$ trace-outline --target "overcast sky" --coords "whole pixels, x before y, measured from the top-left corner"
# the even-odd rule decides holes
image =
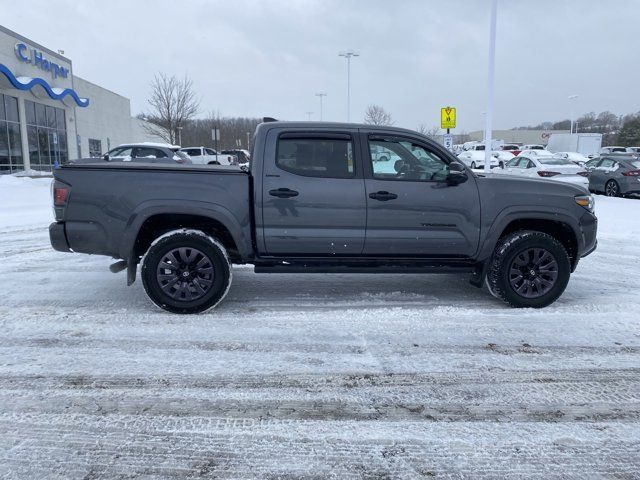
[[[420,123],[431,127],[439,122],[439,107],[449,104],[458,108],[458,131],[481,129],[486,97],[490,0],[310,0],[144,1],[30,0],[17,7],[14,1],[0,0],[1,24],[53,50],[62,49],[73,62],[74,74],[130,98],[133,115],[145,110],[151,77],[157,72],[192,78],[201,100],[201,115],[216,111],[222,116],[273,117],[290,120],[307,118],[305,111],[315,112],[312,118],[318,118],[319,102],[315,92],[325,91],[324,119],[346,121],[346,63],[337,52],[352,48],[361,54],[351,62],[351,121],[361,121],[367,104],[377,103],[389,111],[399,127],[416,128]],[[570,117],[569,94],[580,95],[574,102],[576,112],[611,110],[618,114],[640,111],[640,60],[639,37],[640,0],[500,0],[498,16],[494,128],[508,128]]]

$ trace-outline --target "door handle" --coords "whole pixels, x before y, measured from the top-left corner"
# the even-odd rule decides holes
[[[371,193],[369,194],[369,198],[381,201],[386,201],[395,199],[399,196],[396,194],[385,191],[377,191],[379,192]]]
[[[269,195],[277,197],[282,198],[289,198],[294,197],[299,195],[299,192],[286,188],[277,188],[279,189],[274,189],[269,191]]]

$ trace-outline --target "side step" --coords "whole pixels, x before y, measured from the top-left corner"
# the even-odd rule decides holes
[[[323,273],[346,274],[374,274],[378,273],[393,274],[423,274],[446,273],[463,273],[474,272],[476,268],[475,263],[465,262],[413,262],[373,262],[369,263],[363,262],[343,262],[339,263],[321,262],[289,262],[255,263],[255,273]]]

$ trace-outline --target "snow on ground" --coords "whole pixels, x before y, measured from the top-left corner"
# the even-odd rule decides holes
[[[524,478],[637,478],[640,470],[640,298],[636,292],[640,269],[640,201],[598,197],[596,208],[600,220],[599,249],[580,264],[561,300],[545,310],[514,310],[468,284],[466,276],[374,275],[255,275],[250,268],[236,268],[231,292],[218,309],[199,316],[175,316],[156,309],[146,297],[140,283],[127,288],[123,274],[108,273],[109,258],[53,252],[48,243],[47,226],[51,219],[49,180],[4,177],[0,179],[0,328],[0,478],[191,477],[240,478]]]

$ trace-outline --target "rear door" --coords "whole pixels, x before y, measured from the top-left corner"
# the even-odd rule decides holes
[[[604,191],[605,185],[607,181],[610,177],[610,173],[614,168],[616,164],[614,160],[607,158],[602,159],[594,170],[590,172],[589,176],[590,188],[599,191]]]
[[[300,129],[274,129],[269,132],[267,139],[263,169],[262,192],[262,210],[263,236],[267,254],[274,256],[348,256],[361,254],[363,249],[366,223],[366,209],[365,190],[357,139],[357,129],[304,131]]]
[[[453,257],[469,257],[474,255],[478,246],[480,226],[480,209],[479,194],[475,177],[468,171],[468,181],[451,187],[447,182],[448,166],[452,159],[446,152],[417,138],[364,132],[361,137],[366,160],[367,226],[364,254],[371,256]],[[371,149],[384,148],[393,151],[398,160],[394,162],[374,162],[369,153]]]

